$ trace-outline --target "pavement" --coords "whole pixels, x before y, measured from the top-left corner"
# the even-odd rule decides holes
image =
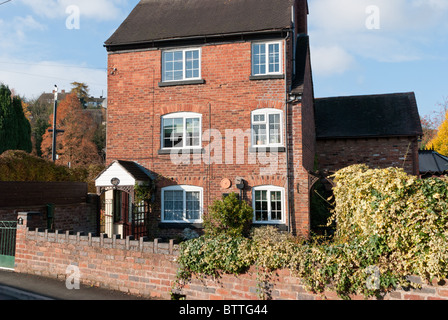
[[[65,281],[33,275],[17,273],[9,270],[0,269],[0,300],[91,300],[151,300],[147,298],[131,295],[123,292],[83,285],[81,284],[79,289],[67,289]]]

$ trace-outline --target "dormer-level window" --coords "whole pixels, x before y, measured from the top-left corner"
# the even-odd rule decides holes
[[[252,112],[252,146],[256,148],[259,147],[279,147],[283,146],[282,131],[283,119],[283,115],[281,110],[273,109],[269,108],[267,109],[259,109]]]
[[[198,48],[190,49],[181,49],[165,51],[162,54],[162,81],[165,82],[174,81],[197,80],[201,79],[201,50]]]
[[[283,73],[282,67],[281,48],[282,46],[280,41],[276,41],[274,42],[258,42],[252,44],[252,76],[271,75],[278,75]]]
[[[161,139],[162,149],[201,148],[201,120],[202,116],[200,114],[189,112],[181,112],[179,113],[174,113],[166,115],[162,117],[162,126]]]

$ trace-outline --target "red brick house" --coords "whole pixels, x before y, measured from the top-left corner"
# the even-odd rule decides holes
[[[308,8],[306,0],[193,0],[189,1],[167,0],[142,0],[105,44],[108,54],[108,100],[107,161],[110,165],[97,179],[98,193],[104,193],[109,206],[105,208],[106,219],[110,224],[107,233],[130,235],[138,217],[145,215],[150,237],[170,237],[181,232],[186,228],[201,229],[203,220],[212,202],[231,192],[235,192],[254,208],[253,225],[271,224],[295,234],[308,235],[310,230],[310,190],[315,179],[317,149],[322,143],[316,141],[314,98],[307,25]],[[135,210],[134,186],[153,180],[155,188],[154,196],[151,200],[151,209]]]
[[[274,224],[295,233],[307,234],[309,230],[308,172],[313,170],[314,150],[313,92],[309,56],[307,29],[307,0],[164,1],[142,0],[113,35],[104,43],[108,53],[108,102],[107,161],[110,165],[116,160],[133,162],[157,176],[154,209],[150,216],[151,236],[168,236],[181,232],[186,228],[199,228],[210,204],[224,194],[235,192],[254,206],[254,224]],[[125,170],[116,170],[120,164],[115,163],[97,179],[97,188],[113,203],[112,189],[121,200],[114,204],[115,225],[130,223],[127,219],[134,185],[111,185],[112,177],[133,184],[135,180],[112,176],[120,173],[126,175]],[[119,228],[113,231],[127,234]]]

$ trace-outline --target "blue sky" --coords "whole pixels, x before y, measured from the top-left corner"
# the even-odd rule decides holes
[[[441,108],[437,105],[448,97],[448,0],[309,0],[309,27],[315,95],[319,97],[407,92],[415,92],[420,113],[423,116]],[[107,55],[103,44],[136,5],[139,0],[12,0],[0,5],[0,81],[15,89],[18,94],[30,99],[36,98],[44,91],[49,92],[56,83],[62,89],[69,90],[71,81],[86,82],[95,96],[107,95],[106,69],[107,65]]]

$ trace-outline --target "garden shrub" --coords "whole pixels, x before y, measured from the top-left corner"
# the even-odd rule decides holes
[[[9,150],[0,155],[0,181],[19,181],[56,182],[88,182],[89,192],[96,193],[95,182],[95,178],[105,167],[101,165],[93,165],[86,167],[82,167],[70,168],[56,164],[51,161],[32,155],[24,151]]]
[[[299,239],[270,226],[255,228],[246,238],[237,233],[228,233],[226,228],[218,228],[206,235],[180,244],[179,277],[186,282],[192,274],[217,275],[224,273],[238,274],[247,271],[252,265],[256,268],[260,298],[270,298],[269,290],[272,272],[278,269],[289,269],[294,276],[301,278],[310,290],[316,293],[332,290],[345,299],[350,299],[351,295],[361,294],[367,297],[375,296],[379,297],[399,286],[417,286],[408,281],[410,275],[417,275],[427,280],[448,278],[448,180],[434,178],[422,180],[406,174],[402,169],[393,168],[381,169],[371,169],[364,165],[356,165],[338,171],[334,176],[336,184],[334,194],[336,206],[328,223],[337,225],[334,238]]]
[[[335,242],[344,243],[356,238],[368,240],[372,236],[377,237],[389,251],[389,262],[403,274],[415,273],[427,279],[446,277],[448,271],[446,262],[448,258],[448,184],[445,180],[435,178],[423,179],[408,175],[401,169],[394,168],[382,169],[371,169],[364,165],[356,165],[339,171],[334,175],[337,185],[334,190],[337,205],[332,219],[338,222]]]
[[[220,200],[216,200],[209,208],[209,212],[204,219],[204,229],[205,233],[211,236],[215,236],[224,233],[231,237],[236,236],[247,235],[250,230],[250,226],[253,216],[253,210],[246,202],[239,199],[237,193],[231,193]]]
[[[177,260],[179,266],[178,275],[178,279],[187,281],[193,274],[219,277],[220,273],[239,274],[244,272],[251,266],[252,262],[246,259],[242,259],[242,252],[247,250],[247,248],[250,244],[248,239],[243,237],[229,237],[226,233],[222,233],[215,236],[206,235],[183,242],[179,246],[180,254]]]

